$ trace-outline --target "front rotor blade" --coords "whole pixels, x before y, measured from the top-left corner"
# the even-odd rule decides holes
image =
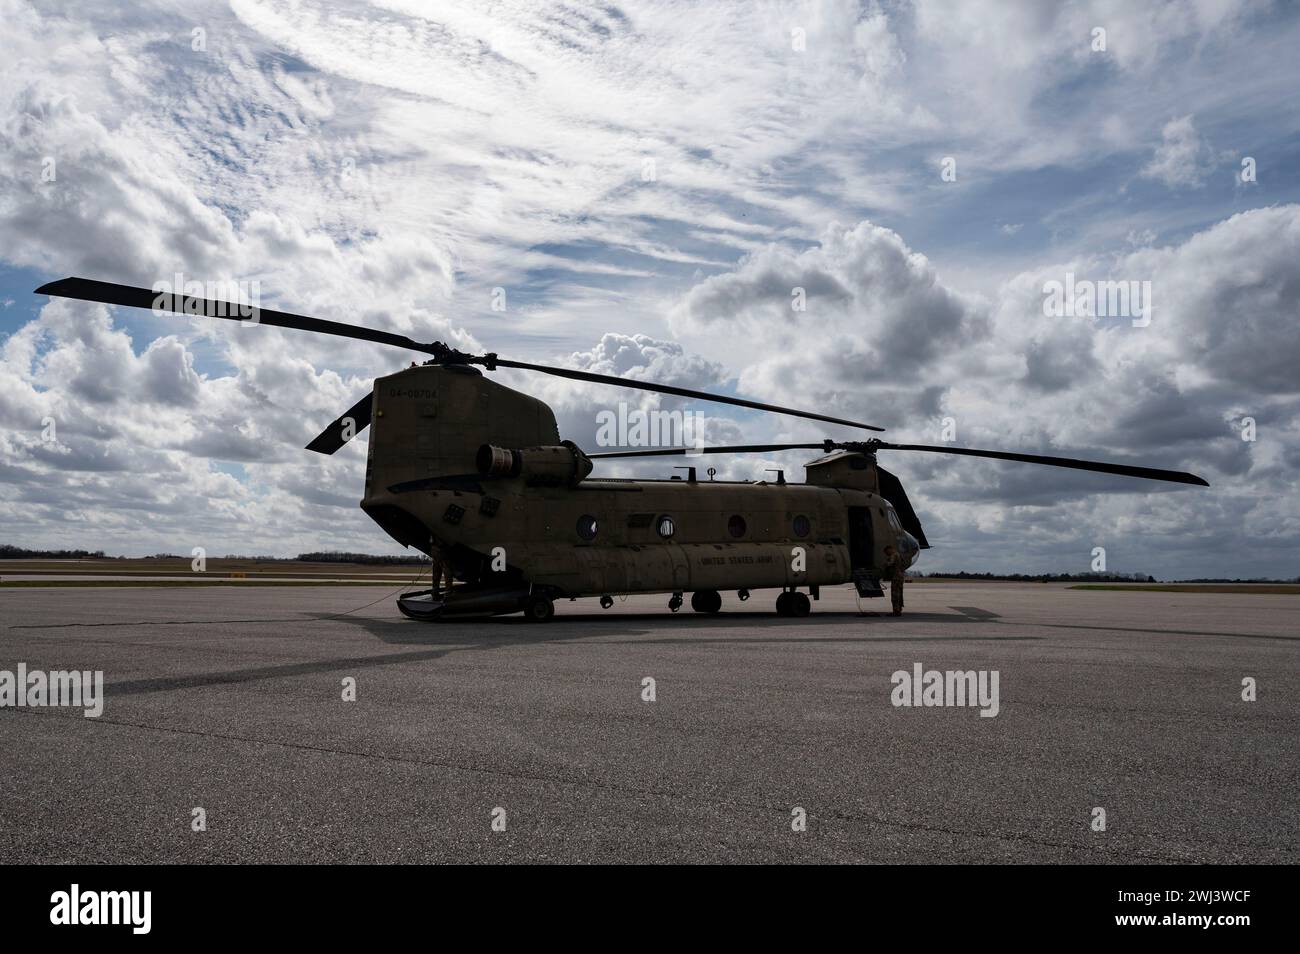
[[[367,393],[365,396],[306,445],[306,449],[326,455],[332,455],[372,422],[372,393]]]
[[[743,445],[721,446],[708,446],[697,449],[692,447],[683,447],[663,449],[598,453],[585,455],[590,459],[627,458],[697,454],[740,453],[763,453],[797,449],[808,449],[825,450],[825,443],[801,443],[793,444]]]
[[[44,284],[34,293],[199,317],[216,317],[248,323],[295,329],[397,346],[425,353],[435,353],[432,346],[419,343],[403,335],[342,323],[252,306],[246,303],[236,303],[188,296],[179,291],[174,294],[88,279],[71,277]]]
[[[928,445],[900,444],[877,442],[876,449],[925,451],[1030,463],[1171,482],[1203,486],[1210,486],[1203,478],[1189,473],[1128,465],[1049,456],[1022,454],[987,450]]]
[[[534,371],[571,379],[617,386],[742,407],[881,432],[881,427],[826,415],[670,385],[652,383],[564,368],[503,359],[494,354],[475,356],[462,353],[439,342],[421,343],[399,334],[243,304],[162,292],[94,280],[71,277],[49,283],[37,289],[35,293],[187,315],[219,318],[295,329],[391,345],[433,355],[439,362],[481,365],[491,370],[499,366]]]
[[[498,358],[495,355],[473,360],[478,363],[536,371],[569,379],[599,383],[726,404],[874,431],[884,431],[881,427],[806,411],[669,385],[660,384],[552,366],[534,364]]]

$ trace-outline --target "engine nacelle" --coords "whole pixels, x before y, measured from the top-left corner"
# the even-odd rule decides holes
[[[571,441],[564,441],[559,445],[541,446],[518,449],[509,449],[487,444],[481,445],[476,456],[476,466],[480,475],[494,477],[523,477],[526,483],[533,486],[575,486],[592,472],[593,462]]]

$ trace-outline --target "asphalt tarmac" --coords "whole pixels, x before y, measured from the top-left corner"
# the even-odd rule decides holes
[[[593,599],[559,604],[555,621],[538,626],[518,618],[424,625],[401,618],[388,592],[374,587],[19,589],[0,592],[0,670],[103,670],[106,701],[98,719],[67,708],[0,708],[0,863],[35,862],[1287,862],[1300,861],[1300,596],[1076,591],[1051,584],[909,584],[905,616],[889,617],[886,599],[857,602],[850,588],[824,593],[808,619],[776,618],[767,591],[742,604],[729,593],[717,618],[666,611],[667,596],[633,597],[603,612]],[[979,706],[896,706],[894,672],[921,669],[998,672],[997,715],[981,716]],[[356,701],[343,701],[344,679],[355,679]],[[1246,678],[1255,680],[1256,702],[1241,698]],[[193,830],[201,807],[207,830]]]

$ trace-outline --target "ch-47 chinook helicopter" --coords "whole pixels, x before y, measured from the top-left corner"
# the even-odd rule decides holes
[[[361,507],[391,537],[436,559],[457,582],[399,598],[400,611],[415,620],[522,613],[533,622],[552,618],[555,599],[599,596],[605,609],[622,593],[666,593],[675,612],[688,592],[696,612],[718,613],[723,590],[735,590],[743,601],[756,589],[776,589],[779,615],[806,616],[821,587],[852,582],[861,596],[880,596],[886,546],[894,546],[909,567],[929,542],[898,478],[875,462],[877,451],[924,451],[1031,463],[1205,486],[1207,481],[1190,473],[1058,457],[868,440],[641,450],[586,454],[572,442],[561,440],[553,411],[538,399],[492,381],[478,369],[511,368],[755,409],[873,431],[883,428],[836,417],[673,386],[461,352],[440,342],[420,343],[401,334],[259,308],[251,318],[258,323],[393,345],[432,356],[429,361],[374,380],[373,389],[306,446],[312,451],[331,455],[365,427],[372,426]],[[806,465],[806,482],[699,480],[694,466],[684,479],[617,479],[592,476],[593,460],[693,454],[768,453],[794,449],[820,450],[822,455]],[[249,306],[70,277],[44,285],[36,293],[181,314],[248,320]]]

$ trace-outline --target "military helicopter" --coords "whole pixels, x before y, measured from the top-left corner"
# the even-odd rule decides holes
[[[880,597],[886,546],[893,546],[909,567],[929,542],[898,478],[876,462],[878,451],[918,451],[1015,461],[1204,486],[1208,482],[1190,473],[1104,462],[988,450],[867,440],[623,450],[589,454],[560,436],[553,411],[541,400],[488,379],[480,369],[510,368],[724,404],[878,432],[882,427],[733,396],[459,351],[441,342],[424,343],[390,332],[267,309],[256,309],[256,323],[392,345],[431,356],[427,361],[375,380],[371,390],[306,446],[315,453],[333,454],[364,428],[371,427],[361,508],[393,539],[430,556],[447,569],[452,582],[398,598],[400,612],[418,621],[522,613],[533,622],[551,620],[556,600],[597,595],[607,610],[617,594],[666,593],[675,613],[689,592],[694,611],[712,615],[722,608],[721,591],[735,591],[743,602],[757,589],[777,589],[775,608],[780,616],[807,616],[822,587],[852,583],[861,597]],[[593,477],[594,462],[602,459],[776,452],[795,449],[818,450],[822,455],[806,464],[803,484],[775,480],[700,480],[695,465],[666,480]],[[36,293],[179,314],[250,320],[247,305],[69,277],[43,286]]]

